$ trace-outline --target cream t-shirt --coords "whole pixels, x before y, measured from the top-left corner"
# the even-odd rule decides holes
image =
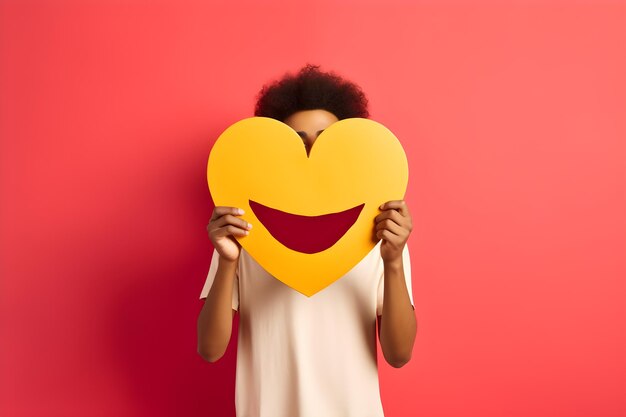
[[[382,417],[383,413],[379,389],[376,348],[376,318],[382,311],[384,285],[380,241],[351,271],[310,298],[287,286],[268,273],[242,248],[233,289],[232,308],[240,314],[237,355],[235,404],[237,417]],[[199,299],[206,298],[213,282],[218,265],[219,255],[214,251],[207,278]],[[406,245],[402,256],[409,298],[413,305],[409,251]]]

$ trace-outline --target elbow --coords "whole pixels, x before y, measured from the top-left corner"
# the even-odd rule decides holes
[[[395,368],[401,368],[408,363],[411,359],[412,350],[399,349],[399,350],[389,352],[388,350],[386,353],[383,349],[383,355],[388,364]]]
[[[407,364],[409,362],[408,358],[407,360],[397,360],[389,362],[390,365],[395,368],[400,368]]]
[[[199,346],[198,349],[198,353],[202,358],[203,359],[208,362],[213,363],[219,360],[224,355],[224,351],[220,352],[213,351],[210,349],[204,348]]]
[[[407,341],[409,340],[389,344],[387,339],[381,338],[380,343],[381,341],[382,352],[386,362],[391,366],[395,368],[400,368],[407,364],[412,359],[413,341]]]
[[[389,365],[395,368],[400,368],[407,364],[411,359],[411,354],[410,352],[406,354],[399,354],[389,355],[389,357],[384,356],[386,360]]]

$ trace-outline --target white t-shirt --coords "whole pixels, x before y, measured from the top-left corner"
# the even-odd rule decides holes
[[[379,243],[352,270],[335,282],[311,297],[307,297],[272,277],[242,248],[233,289],[232,308],[240,314],[237,355],[235,404],[237,417],[383,417],[378,380],[376,346],[376,317],[382,313],[383,293],[383,265]],[[199,299],[206,298],[215,277],[219,256],[214,249],[210,269]],[[412,304],[410,257],[405,245],[403,260],[407,289]]]

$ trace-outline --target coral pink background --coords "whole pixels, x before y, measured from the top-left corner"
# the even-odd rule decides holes
[[[381,362],[381,391],[387,416],[456,417],[616,417],[626,415],[625,345],[626,163],[626,6],[624,2],[464,2],[354,1],[278,2],[1,0],[0,5],[0,275],[0,416],[233,416],[235,340],[220,363],[207,364],[196,354],[196,318],[202,304],[198,299],[212,251],[205,229],[212,207],[205,180],[206,161],[212,143],[226,126],[252,114],[254,96],[264,83],[311,61],[360,83],[371,99],[372,118],[388,126],[404,143],[410,162],[409,201],[416,227],[410,240],[418,331],[412,362],[398,371]]]

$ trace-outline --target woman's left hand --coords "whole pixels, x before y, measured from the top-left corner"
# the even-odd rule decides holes
[[[375,234],[377,239],[382,239],[381,248],[381,255],[385,263],[390,262],[402,262],[402,253],[405,245],[412,230],[412,219],[409,211],[407,205],[404,200],[395,200],[386,202],[379,208],[383,211],[375,218]]]

